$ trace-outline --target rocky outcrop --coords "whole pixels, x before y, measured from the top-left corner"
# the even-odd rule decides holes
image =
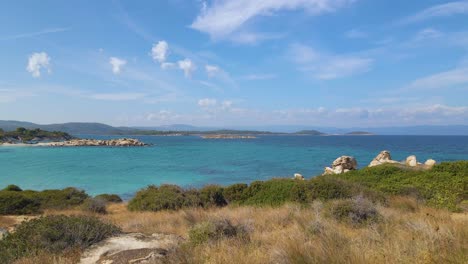
[[[9,233],[8,232],[6,229],[2,228],[0,228],[0,240],[2,240],[4,236],[5,236]]]
[[[428,159],[424,164],[425,166],[432,167],[436,164],[436,161],[432,159]]]
[[[369,165],[369,167],[377,166],[382,164],[389,163],[400,163],[397,161],[392,160],[390,152],[386,150],[383,150],[373,159]]]
[[[66,147],[89,146],[104,146],[127,147],[139,147],[146,146],[146,144],[136,139],[121,138],[123,139],[100,140],[94,139],[76,139],[60,142],[55,142],[47,143],[47,146],[58,147]]]
[[[305,180],[304,176],[298,173],[295,173],[293,179],[298,180]]]
[[[357,168],[357,162],[355,158],[350,156],[342,156],[333,161],[331,169],[330,167],[326,167],[324,173],[324,175],[329,174],[338,174],[345,173],[351,170],[356,170]]]
[[[154,234],[150,236],[138,233],[132,233],[128,234],[124,234],[116,237],[109,238],[87,249],[83,254],[79,263],[82,264],[116,264],[133,263],[137,264],[142,263],[162,263],[163,260],[168,251],[176,247],[181,242],[181,238],[174,235]]]
[[[412,167],[416,167],[418,164],[417,160],[415,155],[410,155],[412,156],[408,156],[405,161],[405,165]]]

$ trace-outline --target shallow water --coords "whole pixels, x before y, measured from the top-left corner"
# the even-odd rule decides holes
[[[439,161],[468,160],[468,136],[261,136],[256,139],[222,140],[207,140],[194,136],[172,137],[142,136],[132,136],[154,146],[138,148],[86,147],[62,148],[38,147],[0,147],[0,188],[8,184],[15,184],[25,189],[34,189],[38,190],[71,186],[82,188],[91,194],[108,193],[115,193],[128,198],[137,190],[150,184],[172,183],[188,187],[197,187],[211,183],[225,185],[237,182],[247,182],[275,177],[290,177],[296,172],[308,177],[320,174],[325,166],[329,166],[334,159],[342,155],[351,155],[356,157],[360,166],[365,166],[382,150],[386,149],[391,151],[394,160],[403,160],[409,155],[414,154],[422,162],[429,158]],[[93,138],[117,138],[101,136]]]

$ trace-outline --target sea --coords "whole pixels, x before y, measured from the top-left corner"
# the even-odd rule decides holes
[[[147,147],[66,147],[62,148],[46,147],[0,147],[0,189],[9,184],[15,184],[24,189],[38,190],[64,188],[70,186],[85,190],[88,194],[115,193],[128,200],[140,189],[149,185],[176,184],[185,187],[199,187],[209,184],[228,185],[234,183],[247,183],[258,180],[265,180],[277,177],[291,177],[297,172],[308,178],[320,175],[325,167],[330,165],[338,157],[344,155],[355,156],[359,167],[365,167],[381,150],[390,150],[393,160],[403,160],[410,155],[416,155],[419,162],[432,158],[439,162],[461,160],[468,160],[468,136],[279,136],[272,136],[259,136],[254,139],[203,139],[197,136],[130,136],[152,145]],[[103,136],[77,135],[82,138],[112,139],[125,136]]]

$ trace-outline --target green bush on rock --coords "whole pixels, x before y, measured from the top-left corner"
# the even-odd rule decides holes
[[[9,234],[2,240],[0,240],[0,259],[5,263],[10,263],[17,259],[27,256],[33,256],[39,252],[58,253],[64,253],[69,250],[77,249],[83,249],[106,238],[117,234],[121,232],[119,228],[113,225],[102,222],[97,218],[84,216],[69,216],[57,215],[55,216],[47,216],[24,222],[17,227],[14,233]]]

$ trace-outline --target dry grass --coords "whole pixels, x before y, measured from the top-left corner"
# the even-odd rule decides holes
[[[325,216],[322,203],[317,202],[306,208],[296,205],[287,205],[277,208],[235,207],[228,207],[216,209],[189,209],[172,212],[129,212],[123,204],[113,204],[107,207],[108,215],[96,215],[104,220],[112,222],[121,227],[125,232],[162,233],[176,234],[188,239],[188,231],[197,223],[218,219],[227,219],[234,224],[246,226],[250,237],[248,241],[235,238],[227,238],[192,246],[188,241],[168,257],[168,263],[324,263],[468,263],[468,214],[464,213],[455,214],[447,211],[434,209],[422,206],[412,199],[404,197],[393,197],[389,207],[378,206],[378,210],[382,217],[381,221],[359,228],[338,222]],[[51,256],[43,256],[34,261],[35,264],[42,263],[72,263],[73,257],[62,258]],[[49,211],[45,214],[90,214],[77,210]],[[20,263],[34,263],[23,259]]]

